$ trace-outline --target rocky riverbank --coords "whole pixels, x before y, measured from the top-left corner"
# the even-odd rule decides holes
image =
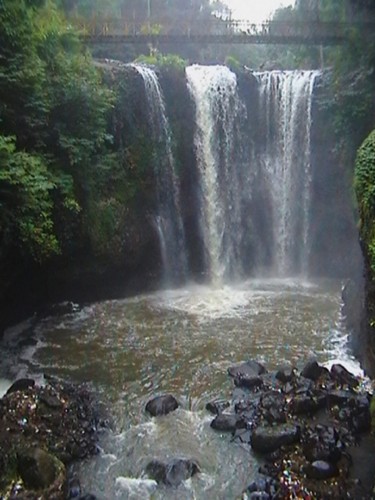
[[[363,381],[350,373],[343,366],[336,364],[329,370],[314,361],[309,362],[300,373],[290,367],[270,373],[259,362],[251,361],[230,368],[227,373],[233,378],[235,386],[231,401],[221,400],[208,403],[207,410],[215,414],[211,427],[217,431],[230,433],[232,441],[236,441],[252,449],[261,463],[258,477],[252,480],[243,495],[243,499],[340,499],[344,498],[372,499],[375,476],[375,441],[371,434],[371,396],[362,386]],[[199,465],[193,457],[183,460],[176,457],[166,464],[153,460],[145,470],[148,475],[159,483],[175,486],[184,480],[200,472]],[[150,401],[145,410],[155,417],[174,411],[178,405],[172,395],[165,395]]]
[[[91,494],[83,494],[76,479],[69,477],[69,467],[74,461],[86,458],[98,452],[97,442],[99,434],[105,427],[105,422],[100,416],[98,406],[87,387],[64,384],[50,379],[48,385],[40,386],[30,379],[20,379],[14,383],[0,401],[0,499],[27,499],[58,500],[68,498],[95,499]]]
[[[372,421],[371,396],[361,379],[353,375],[337,363],[329,370],[314,361],[308,362],[301,372],[289,366],[270,373],[261,363],[249,361],[229,368],[228,373],[235,383],[231,399],[210,401],[205,409],[215,415],[211,422],[212,432],[226,433],[231,436],[228,446],[235,442],[246,448],[256,456],[260,466],[256,478],[249,470],[249,483],[241,499],[284,500],[293,498],[306,499],[372,499],[375,476],[375,439],[371,434]],[[31,379],[21,379],[14,384],[0,401],[1,428],[0,433],[0,499],[95,499],[94,492],[82,492],[78,478],[71,477],[69,466],[75,461],[89,457],[98,452],[97,440],[105,425],[92,395],[85,386],[73,386],[50,380],[46,386],[37,386]],[[191,477],[205,472],[195,457],[170,456],[167,460],[156,457],[145,466],[142,477],[148,477],[155,486],[175,489],[177,494],[179,485]],[[153,418],[160,418],[180,407],[174,395],[166,394],[149,400],[144,410]]]

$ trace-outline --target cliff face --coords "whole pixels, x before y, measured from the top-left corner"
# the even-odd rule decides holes
[[[97,63],[108,85],[115,90],[116,98],[108,124],[108,131],[113,138],[111,149],[106,157],[95,166],[80,199],[82,210],[78,221],[71,225],[65,223],[73,235],[70,247],[63,248],[62,254],[41,266],[24,262],[14,254],[12,261],[3,266],[8,278],[0,282],[0,328],[32,313],[44,304],[68,299],[80,301],[114,297],[160,285],[162,260],[159,236],[155,222],[158,202],[156,170],[154,166],[158,156],[165,154],[160,145],[154,143],[145,83],[136,67],[106,60]],[[309,267],[312,275],[345,278],[354,278],[360,274],[361,257],[351,203],[351,178],[348,158],[333,151],[332,119],[320,105],[320,100],[328,91],[326,82],[322,79],[314,92],[312,113],[313,125],[311,141],[312,158],[311,233],[312,244]],[[185,232],[189,275],[197,280],[204,272],[204,246],[197,209],[200,190],[194,138],[195,130],[195,106],[188,89],[184,72],[170,67],[155,70],[165,98],[165,108],[171,131],[171,145],[181,200],[181,216]],[[251,71],[238,70],[237,74],[238,92],[245,109],[247,118],[240,126],[241,145],[253,159],[244,165],[244,172],[253,167],[251,181],[253,187],[251,196],[241,195],[242,208],[247,215],[243,218],[248,226],[244,229],[246,261],[244,272],[250,276],[256,267],[255,250],[261,246],[265,265],[269,264],[272,233],[269,214],[270,196],[263,174],[257,164],[254,146],[265,140],[264,118],[259,103],[259,82]]]

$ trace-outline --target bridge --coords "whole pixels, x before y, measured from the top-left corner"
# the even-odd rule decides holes
[[[374,33],[375,23],[365,23],[357,24],[350,23],[316,22],[293,22],[271,21],[261,24],[255,24],[248,21],[227,21],[220,19],[215,18],[211,20],[190,22],[166,22],[162,20],[148,20],[141,22],[134,22],[123,19],[94,20],[89,22],[77,19],[71,20],[72,24],[79,30],[82,40],[90,44],[111,44],[115,43],[152,44],[196,43],[203,44],[294,44],[317,45],[338,45],[344,43],[348,39],[348,35],[356,26],[360,31],[362,35],[370,35]]]

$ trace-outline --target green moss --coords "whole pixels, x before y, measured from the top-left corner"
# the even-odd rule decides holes
[[[360,219],[360,232],[374,277],[375,275],[375,129],[366,139],[358,150],[357,155],[355,169],[355,179],[354,183],[358,204]]]

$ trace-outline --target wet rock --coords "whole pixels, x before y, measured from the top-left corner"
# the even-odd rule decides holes
[[[264,476],[260,476],[248,486],[244,492],[245,498],[252,499],[269,499],[276,498],[276,495],[279,488],[279,483],[270,477]]]
[[[295,371],[293,367],[282,367],[276,372],[275,377],[278,380],[284,384],[285,384],[292,381],[295,376]]]
[[[343,366],[339,364],[333,364],[331,368],[331,374],[333,378],[341,384],[343,385],[347,385],[348,387],[353,388],[358,387],[359,383],[359,380]]]
[[[41,403],[45,404],[48,408],[55,409],[59,409],[62,407],[62,403],[56,394],[55,394],[51,391],[47,389],[43,390],[43,388],[40,393],[39,399]]]
[[[305,471],[307,475],[310,479],[322,480],[331,478],[337,476],[339,471],[336,465],[322,460],[318,460],[310,464],[305,467]]]
[[[249,378],[258,376],[266,373],[267,371],[263,365],[258,362],[253,360],[248,361],[228,368],[228,374],[234,378],[241,377],[247,377]]]
[[[78,478],[73,478],[69,481],[68,486],[68,499],[71,499],[80,497],[82,492],[81,491],[81,487],[80,482]]]
[[[162,483],[167,485],[176,487],[182,482],[193,476],[200,471],[198,464],[194,461],[189,459],[176,458],[166,463],[156,460],[151,461],[146,468],[147,475],[158,483]]]
[[[311,462],[319,461],[323,461],[335,463],[340,459],[344,447],[338,433],[333,426],[317,425],[317,426],[306,429],[302,437],[303,447],[303,452],[307,460]]]
[[[6,394],[8,395],[14,392],[19,391],[24,391],[35,386],[35,380],[26,378],[22,378],[17,380],[16,380],[7,391]]]
[[[336,405],[340,406],[344,406],[348,404],[353,395],[353,394],[347,391],[343,390],[332,390],[334,391],[330,391],[327,395],[327,401],[329,406],[331,407]]]
[[[311,380],[316,381],[320,378],[322,374],[328,372],[326,368],[319,365],[316,360],[309,360],[303,369],[301,373],[301,376]]]
[[[169,394],[165,395],[159,396],[147,402],[145,410],[153,416],[159,416],[166,415],[173,411],[177,409],[179,405],[176,399],[172,395]]]
[[[97,500],[97,497],[95,495],[91,494],[86,494],[84,495],[80,497],[79,496],[79,500]]]
[[[284,394],[277,391],[269,391],[261,396],[260,403],[262,417],[270,424],[277,423],[285,423],[287,419],[286,404],[286,400]]]
[[[245,392],[242,388],[236,387],[235,387],[232,394],[232,400],[233,404],[238,404],[242,402],[243,401],[247,400],[248,394],[249,393]]]
[[[213,414],[217,415],[221,413],[227,408],[231,405],[230,404],[229,402],[225,400],[216,400],[206,404],[206,410]]]
[[[285,445],[290,445],[298,442],[300,435],[300,428],[297,426],[288,424],[284,424],[273,427],[260,426],[253,431],[251,438],[251,446],[255,452],[264,453],[270,453]]]
[[[306,395],[298,395],[294,397],[291,401],[289,407],[292,414],[298,415],[307,414],[309,415],[315,412],[319,409],[319,405],[317,400],[311,396],[304,394]]]
[[[217,415],[210,425],[212,429],[224,432],[232,432],[236,429],[238,425],[241,420],[238,415],[221,413],[222,414]]]
[[[236,428],[234,433],[233,440],[246,444],[250,444],[251,432],[251,430],[246,428]]]
[[[65,479],[65,466],[57,458],[41,449],[35,448],[36,449],[29,448],[18,452],[17,460],[18,464],[18,472],[26,488],[33,490],[44,490],[50,488],[56,480],[60,477],[61,489],[64,485]]]
[[[259,376],[253,376],[241,375],[235,377],[234,382],[235,386],[244,388],[252,390],[260,387],[263,385],[263,381],[261,377]]]

